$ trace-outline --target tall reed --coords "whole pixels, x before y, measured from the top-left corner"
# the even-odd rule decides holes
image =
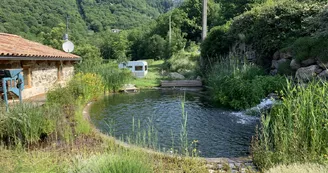
[[[328,84],[324,82],[320,82],[312,82],[304,86],[294,85],[289,81],[286,90],[282,93],[283,97],[281,104],[275,106],[268,115],[262,115],[262,127],[259,129],[257,137],[253,139],[252,148],[254,162],[262,169],[269,168],[279,163],[283,163],[286,164],[294,162],[323,162],[328,161],[328,104],[327,100],[328,96]]]

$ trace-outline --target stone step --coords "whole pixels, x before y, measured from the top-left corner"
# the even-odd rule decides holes
[[[210,173],[226,172],[237,173],[255,173],[259,172],[256,168],[252,162],[251,158],[247,158],[249,157],[245,158],[207,158],[205,159],[207,163],[207,167]]]

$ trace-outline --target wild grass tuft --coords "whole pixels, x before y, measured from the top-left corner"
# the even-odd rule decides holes
[[[104,155],[96,155],[87,160],[83,160],[79,161],[79,162],[72,172],[81,173],[90,173],[88,172],[97,173],[151,173],[152,169],[150,165],[146,163],[141,161],[140,156],[139,158],[123,154],[121,155],[102,154]]]
[[[8,145],[12,144],[16,145],[20,144],[28,146],[36,143],[49,135],[57,130],[57,126],[63,113],[61,109],[57,107],[53,107],[47,106],[39,107],[35,105],[29,104],[19,104],[15,105],[11,105],[8,112],[4,111],[1,112],[1,119],[0,138]]]
[[[273,107],[273,109],[266,115],[262,115],[262,126],[259,130],[257,137],[253,141],[252,149],[253,153],[254,161],[260,169],[266,169],[274,166],[278,164],[288,164],[296,162],[304,163],[305,162],[316,162],[323,163],[328,161],[328,104],[327,100],[328,94],[328,84],[324,82],[317,82],[308,83],[306,86],[293,85],[290,81],[288,84],[286,89],[283,94],[283,99],[281,103]]]

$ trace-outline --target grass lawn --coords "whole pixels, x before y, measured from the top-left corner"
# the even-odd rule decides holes
[[[144,78],[135,78],[130,82],[131,84],[135,84],[137,88],[147,88],[156,87],[160,85],[160,80],[164,79],[163,78],[160,73],[161,73],[161,69],[162,65],[164,62],[163,60],[157,60],[159,61],[148,62],[148,67],[149,65],[148,71],[148,75]]]

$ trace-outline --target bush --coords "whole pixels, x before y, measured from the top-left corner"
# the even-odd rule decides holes
[[[207,70],[212,67],[219,58],[221,56],[229,53],[229,49],[232,44],[232,42],[229,38],[229,37],[227,33],[229,29],[229,24],[222,26],[213,27],[207,37],[201,45],[201,56],[203,60],[203,66],[202,64],[204,70]]]
[[[281,104],[275,105],[271,111],[266,115],[262,115],[262,126],[259,130],[257,137],[252,141],[252,150],[254,163],[261,169],[267,169],[279,164],[288,164],[296,162],[304,163],[305,162],[316,162],[323,163],[328,161],[328,106],[326,99],[328,96],[328,83],[312,82],[305,87],[303,86],[294,86],[290,84],[286,87]]]
[[[50,103],[62,105],[73,105],[84,104],[89,101],[93,99],[97,98],[104,93],[104,86],[102,78],[98,75],[89,73],[83,74],[84,73],[79,73],[74,76],[74,78],[68,83],[67,87],[59,87],[52,90],[47,93],[47,101]]]
[[[260,103],[261,100],[266,97],[269,93],[281,90],[285,85],[286,81],[283,77],[279,76],[264,76],[264,71],[260,68],[254,65],[250,64],[242,64],[239,60],[224,59],[217,63],[214,69],[209,76],[208,83],[211,89],[210,91],[213,98],[216,102],[224,106],[236,109],[243,109],[252,107]]]

